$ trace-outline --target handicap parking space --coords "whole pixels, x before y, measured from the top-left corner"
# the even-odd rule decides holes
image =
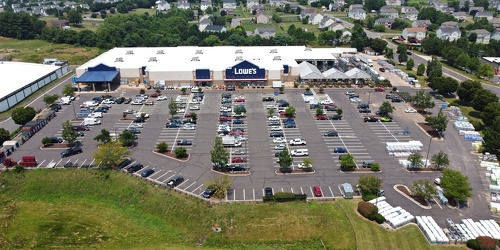
[[[308,200],[329,200],[334,199],[337,197],[341,197],[341,193],[336,186],[322,185],[318,185],[321,191],[321,196],[315,196],[313,189],[313,186],[275,187],[271,187],[273,194],[280,192],[286,192],[298,194],[306,194]],[[254,201],[261,201],[265,195],[264,188],[249,188],[245,189],[229,189],[227,192],[226,201],[232,201],[236,202],[247,201],[249,202]]]
[[[368,123],[369,127],[380,140],[385,143],[388,142],[392,142],[409,141],[412,139],[410,135],[411,131],[407,128],[403,129],[395,122],[386,123],[380,122],[373,123]]]

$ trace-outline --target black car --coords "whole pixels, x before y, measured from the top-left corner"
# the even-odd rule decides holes
[[[293,122],[287,122],[289,123],[284,123],[284,128],[296,128],[296,124]]]
[[[313,96],[314,94],[310,91],[305,91],[304,94],[306,96]]]
[[[270,187],[266,187],[264,190],[264,192],[265,196],[270,197],[268,196],[273,196],[273,189]]]
[[[180,140],[178,140],[177,143],[177,145],[192,145],[192,141],[184,139]]]
[[[124,104],[128,104],[133,100],[131,98],[125,98]]]
[[[368,109],[369,108],[369,104],[365,103],[362,103],[358,104],[357,108],[360,109]]]
[[[229,91],[235,91],[236,89],[234,85],[232,86],[228,86],[226,90]]]
[[[51,143],[62,143],[63,141],[63,139],[58,137],[51,137],[50,140],[51,138]]]
[[[365,117],[364,120],[364,122],[378,122],[379,120],[378,118],[372,117]]]
[[[272,97],[263,97],[262,100],[264,102],[274,101],[274,98]]]
[[[222,96],[222,98],[231,98],[232,96],[232,94],[228,93],[223,93]]]
[[[246,169],[244,165],[228,165],[225,167],[225,171],[233,172],[238,171],[245,171]]]
[[[413,52],[407,51],[407,55],[412,55],[412,53]]]
[[[107,113],[107,109],[103,107],[100,107],[94,110],[94,112],[96,112]]]
[[[394,97],[396,98],[392,98],[392,102],[402,102],[402,99],[398,97]]]
[[[332,136],[336,137],[338,136],[338,132],[334,130],[330,130],[332,131],[328,131],[324,133],[324,136],[330,137]]]
[[[395,96],[393,94],[386,94],[385,99],[391,99]]]
[[[280,104],[279,102],[279,107],[288,107],[289,105],[289,103],[287,102],[281,102]]]
[[[140,117],[136,117],[133,122],[136,123],[143,123],[144,121],[144,119]]]
[[[380,73],[381,72],[385,72],[385,69],[383,68],[379,68]]]
[[[125,159],[117,165],[117,168],[122,169],[131,164],[132,162],[132,160],[128,158],[126,159]]]
[[[388,114],[379,110],[375,112],[376,115],[380,115],[383,116]]]
[[[270,132],[270,137],[284,137],[284,134],[281,132],[272,132],[271,134]]]
[[[54,104],[50,105],[51,110],[55,111],[56,112],[58,111],[63,107],[59,104]]]
[[[366,108],[362,108],[358,110],[360,114],[361,113],[371,113],[371,110]]]
[[[166,128],[180,128],[181,126],[181,124],[177,122],[171,122],[166,124]]]
[[[118,98],[114,101],[118,104],[122,104],[125,100],[125,98],[124,97],[120,97]]]
[[[212,197],[211,196],[215,193],[215,187],[210,186],[203,192],[202,197],[203,197],[208,199]]]
[[[340,115],[333,115],[329,118],[332,120],[342,120],[342,116]]]
[[[278,151],[280,152],[276,152],[274,155],[275,157],[279,157],[282,152],[283,151]]]
[[[182,119],[182,124],[185,124],[189,123],[193,124],[197,124],[197,120],[191,119],[184,119],[183,121]]]
[[[173,188],[177,186],[183,182],[184,180],[185,179],[181,176],[175,176],[168,182],[167,183],[167,187]]]
[[[77,146],[67,149],[60,153],[62,158],[71,156],[76,154],[81,153],[83,152],[80,146]]]
[[[141,169],[143,168],[143,164],[139,163],[135,163],[137,164],[134,164],[130,166],[127,168],[127,172],[130,173],[136,172]]]

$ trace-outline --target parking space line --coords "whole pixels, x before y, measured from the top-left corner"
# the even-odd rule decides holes
[[[301,193],[302,194],[304,194],[302,187],[300,187]]]
[[[389,132],[390,136],[391,134],[393,138],[398,142],[400,141],[395,137],[393,133],[389,131],[390,130],[385,126],[386,125],[381,122],[379,122],[387,131],[388,132]]]
[[[243,200],[246,200],[246,191],[247,190],[243,189]]]
[[[236,197],[236,189],[233,189],[233,201],[237,200],[235,199]]]
[[[314,197],[314,193],[312,189],[312,187],[310,187],[310,190],[313,197]]]
[[[54,167],[55,168],[57,168],[57,164],[58,166],[59,164],[62,160],[61,158]]]
[[[333,192],[331,188],[331,186],[328,186],[330,191],[332,195],[332,197],[335,197]]]
[[[38,168],[47,160],[45,158],[42,162],[37,165],[37,169]]]
[[[92,165],[94,163],[95,159],[93,159],[91,163],[88,165]]]
[[[190,193],[193,193],[197,190],[201,188],[203,185],[202,183],[200,186],[199,186]]]
[[[252,189],[253,193],[253,200],[255,200],[255,189]]]
[[[155,179],[157,180],[164,176],[170,172],[170,170],[167,171],[167,172]]]
[[[193,182],[192,184],[183,189],[184,190],[188,189],[190,187],[196,183],[197,182]]]
[[[186,179],[186,180],[179,184],[177,187],[177,188],[181,189],[179,187],[188,182],[189,180],[190,179]]]
[[[172,175],[168,178],[164,181],[167,181],[171,179],[171,178],[175,176],[175,174]]]
[[[79,168],[81,168],[82,164],[83,166],[87,160],[88,159],[84,159],[84,160],[80,166]]]

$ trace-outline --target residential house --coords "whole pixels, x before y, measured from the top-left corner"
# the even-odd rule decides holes
[[[456,29],[460,28],[460,25],[456,22],[452,21],[446,21],[448,22],[443,22],[440,27],[456,28],[458,28]]]
[[[477,34],[476,44],[477,43],[485,44],[489,44],[489,42],[491,37],[491,33],[488,31],[484,29],[477,29],[475,30],[471,30],[469,34],[469,36],[473,33]]]
[[[356,20],[364,20],[366,17],[366,11],[362,9],[353,9],[348,12],[348,17],[352,18]]]
[[[409,11],[413,11],[417,10],[415,7],[411,6],[402,6],[401,9],[401,13],[404,14]]]
[[[350,30],[346,29],[344,30],[343,31],[341,41],[342,43],[346,43],[350,42],[351,36],[352,38],[352,32],[351,34]]]
[[[180,0],[179,2],[178,0],[177,8],[180,9],[187,10],[191,8],[191,3],[187,0]]]
[[[265,9],[262,5],[255,5],[251,7],[251,13],[257,15],[255,14],[264,13]]]
[[[288,2],[290,5],[291,9],[295,9],[295,10],[300,7],[298,3],[294,2]]]
[[[460,38],[461,36],[461,32],[459,28],[453,27],[445,27],[441,26],[436,32],[436,36],[441,39],[445,40],[454,41]]]
[[[447,2],[442,2],[439,0],[431,0],[430,3],[436,10],[441,11],[445,8],[449,7]]]
[[[263,38],[267,38],[268,39],[275,36],[276,35],[276,31],[274,27],[259,27],[254,30],[253,35],[258,35]]]
[[[386,0],[386,5],[391,6],[401,6],[401,0]]]
[[[261,13],[262,14],[257,14],[255,17],[255,22],[259,24],[268,24],[270,21],[270,16],[266,15]]]
[[[169,3],[166,1],[158,1],[156,7],[157,7],[157,11],[164,13],[168,12],[169,11],[171,7]]]
[[[212,0],[201,0],[200,4],[200,8],[203,12],[204,11],[209,7],[212,7]]]
[[[335,31],[339,30],[343,30],[347,28],[341,23],[335,23],[327,28],[329,29],[327,30]]]
[[[418,42],[423,40],[426,36],[426,28],[424,27],[416,27],[414,28],[405,28],[402,33],[402,37],[406,40],[410,42]]]
[[[497,30],[493,32],[490,37],[490,40],[498,40],[496,41],[500,40],[500,30]]]
[[[480,12],[484,12],[485,8],[484,10],[484,7],[479,6],[477,7],[473,6],[475,7],[470,7],[469,9],[469,13],[470,15],[473,11]]]
[[[466,20],[466,13],[464,12],[454,12],[450,14],[455,17],[459,22],[462,22]]]
[[[322,20],[320,22],[318,26],[319,29],[328,29],[328,27],[333,26],[331,25],[335,24],[335,20],[327,16],[324,16]]]
[[[419,11],[415,9],[416,10],[410,10],[405,13],[405,18],[411,21],[414,21],[418,19],[418,17]]]
[[[340,11],[342,8],[344,6],[338,3],[330,3],[328,9],[328,10],[333,11]]]
[[[91,7],[87,4],[80,4],[80,7],[83,9],[89,10],[90,8]]]
[[[495,28],[496,29],[500,29],[500,18],[491,18],[493,19],[489,20],[489,24],[490,22]]]
[[[493,12],[477,12],[474,17],[474,19],[481,18],[486,18],[487,20],[491,20],[493,17]]]
[[[353,4],[349,6],[349,11],[356,9],[363,9],[363,5],[361,4]]]
[[[70,8],[74,5],[76,5],[76,2],[68,1],[67,1],[63,3],[64,7]]]
[[[322,14],[316,13],[314,14],[312,14],[309,18],[309,23],[314,25],[318,25],[322,20],[324,16]]]
[[[412,22],[412,27],[427,27],[432,24],[430,21],[431,20],[416,20]]]
[[[247,9],[250,9],[254,6],[259,5],[259,0],[248,0],[246,5]]]
[[[382,9],[381,7],[380,14],[385,17],[394,19],[398,18],[399,14],[397,10],[392,8],[386,8]]]
[[[390,28],[394,22],[394,19],[390,18],[380,18],[374,21],[374,25],[382,25],[386,27],[386,28]]]
[[[216,25],[207,25],[203,31],[205,32],[220,33],[226,32],[227,30],[224,26]]]
[[[212,15],[203,15],[199,20],[199,24],[198,24],[200,32],[204,31],[205,29],[208,25],[212,25],[213,23],[210,17]]]
[[[308,17],[309,17],[315,13],[314,9],[304,9],[303,11],[302,9],[300,16],[299,14],[300,19],[302,19]]]
[[[236,0],[223,0],[223,9],[233,9],[233,10],[237,7],[237,3]]]
[[[42,8],[39,6],[35,6],[31,7],[31,14],[36,16],[40,16],[42,13]]]
[[[271,6],[275,6],[284,7],[285,5],[285,4],[284,0],[270,0],[269,3]]]
[[[62,29],[64,29],[64,27],[69,26],[70,26],[69,21],[67,20],[54,20],[47,22],[46,26],[49,27],[58,27]]]

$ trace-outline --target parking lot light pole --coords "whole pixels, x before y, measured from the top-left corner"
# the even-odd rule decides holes
[[[425,166],[423,167],[427,167],[429,154],[430,152],[431,145],[432,139],[432,134],[430,137],[428,150],[427,153],[426,157]]]
[[[72,105],[74,114],[74,119],[76,120],[77,119],[76,114],[74,103],[74,101],[72,101]]]

